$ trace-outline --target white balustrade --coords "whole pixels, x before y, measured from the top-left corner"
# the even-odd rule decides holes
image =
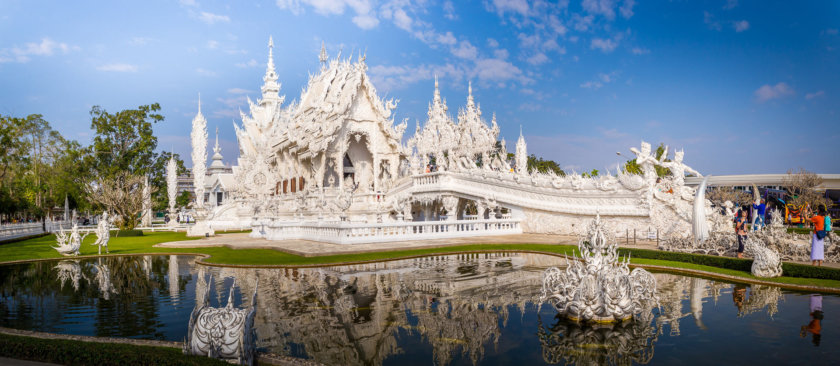
[[[253,221],[253,237],[263,237],[269,240],[287,240],[292,239],[309,240],[339,244],[353,244],[450,238],[476,236],[519,234],[523,232],[519,221],[510,219],[439,221],[415,222],[377,223],[372,224],[343,222],[303,222],[273,221],[269,219],[262,219]]]
[[[35,223],[5,224],[0,226],[0,241],[2,241],[29,236],[40,234],[44,232],[42,223],[37,222]]]

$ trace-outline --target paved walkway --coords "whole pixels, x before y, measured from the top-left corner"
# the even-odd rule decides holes
[[[306,257],[340,254],[352,254],[385,251],[432,248],[472,244],[554,244],[577,245],[578,237],[574,236],[539,234],[523,234],[442,239],[363,244],[334,244],[304,240],[289,240],[277,241],[249,238],[247,233],[237,233],[233,234],[223,234],[213,237],[196,240],[169,242],[155,245],[156,247],[181,248],[218,247],[224,246],[235,249],[275,249]],[[631,240],[629,245],[622,243],[621,247],[656,249],[656,242],[638,240],[634,245]]]

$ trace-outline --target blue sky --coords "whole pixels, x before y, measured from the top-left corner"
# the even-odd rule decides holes
[[[686,150],[686,163],[707,174],[780,173],[800,167],[822,173],[840,173],[840,1],[635,1],[631,0],[535,1],[505,0],[464,1],[426,0],[282,0],[261,2],[193,1],[0,1],[0,114],[22,116],[40,112],[64,135],[87,144],[91,138],[89,110],[95,104],[113,112],[155,102],[161,103],[166,120],[154,127],[162,149],[189,156],[189,131],[199,92],[210,132],[218,125],[225,162],[234,163],[237,147],[233,131],[239,108],[247,111],[246,95],[256,100],[265,70],[268,36],[274,36],[276,68],[287,100],[297,99],[310,73],[319,70],[318,52],[323,41],[332,58],[342,49],[342,58],[365,53],[370,75],[380,96],[397,97],[396,122],[408,118],[411,132],[417,119],[423,121],[437,75],[452,115],[466,103],[467,83],[471,81],[486,120],[495,112],[511,152],[521,125],[531,153],[557,161],[564,167],[578,171],[614,167],[641,139]]]

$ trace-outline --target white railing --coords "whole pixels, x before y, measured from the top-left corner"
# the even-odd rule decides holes
[[[0,226],[0,241],[3,241],[18,238],[44,233],[42,222],[37,222],[35,223],[5,224]]]
[[[476,236],[519,234],[523,232],[519,220],[506,219],[409,222],[379,223],[370,224],[341,222],[299,222],[275,221],[268,219],[254,220],[252,237],[260,237],[272,240],[285,240],[294,239],[309,240],[340,244],[353,244],[450,238]]]

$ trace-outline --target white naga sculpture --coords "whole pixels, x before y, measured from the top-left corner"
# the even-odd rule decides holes
[[[579,240],[578,247],[582,257],[580,261],[576,258],[563,270],[553,267],[544,272],[541,302],[549,301],[559,313],[574,321],[581,322],[612,323],[627,320],[635,315],[650,311],[654,306],[658,306],[658,298],[656,294],[656,280],[649,272],[640,268],[629,271],[629,258],[621,261],[617,252],[618,246],[612,233],[597,214],[595,219],[589,223],[586,234]]]
[[[256,337],[254,326],[254,320],[257,304],[257,285],[255,288],[249,309],[237,309],[233,307],[233,296],[236,286],[235,282],[231,287],[227,305],[222,308],[214,308],[209,305],[209,293],[214,284],[212,275],[206,285],[198,284],[196,288],[204,287],[204,293],[200,300],[196,299],[196,306],[191,313],[186,341],[183,348],[184,354],[199,355],[236,362],[241,365],[254,365]],[[199,281],[203,283],[203,273],[199,273]]]
[[[177,192],[177,164],[172,155],[167,163],[166,176],[169,213],[169,226],[178,226],[178,221],[176,218],[177,212],[175,206],[176,206]]]
[[[97,239],[92,245],[98,245],[98,254],[101,255],[101,251],[103,246],[108,254],[108,244],[110,237],[110,224],[108,215],[107,211],[103,211],[102,217],[101,217],[96,229],[95,234],[97,235]]]
[[[781,276],[783,272],[782,267],[782,262],[778,253],[764,245],[762,241],[754,236],[748,236],[745,247],[747,253],[753,257],[753,262],[751,268],[752,275],[763,278],[776,277]]]
[[[81,243],[88,234],[80,235],[77,224],[74,224],[72,229],[69,234],[65,231],[61,229],[55,233],[58,247],[52,247],[55,249],[63,256],[76,256],[80,254]]]

